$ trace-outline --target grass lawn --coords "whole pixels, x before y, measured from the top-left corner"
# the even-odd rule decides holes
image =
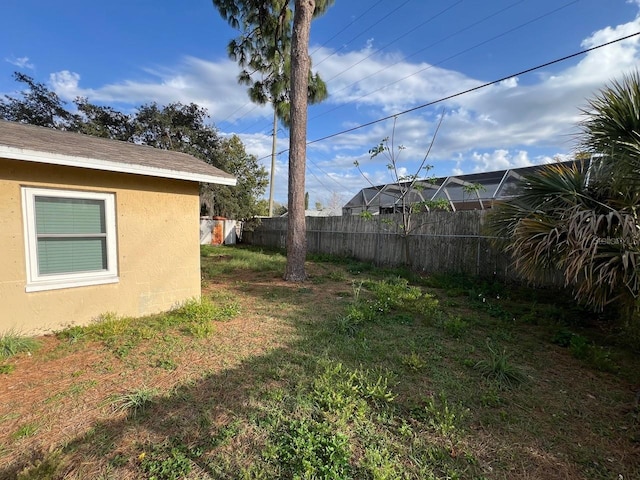
[[[107,312],[89,327],[73,327],[29,342],[10,333],[0,340],[0,478],[30,479],[530,479],[640,479],[640,413],[635,396],[640,384],[638,354],[622,347],[621,337],[596,318],[564,301],[558,291],[524,289],[450,275],[418,277],[399,270],[382,270],[351,260],[319,257],[308,260],[309,280],[301,285],[282,282],[285,260],[281,253],[238,247],[202,247],[203,301],[191,301],[166,314],[134,319]]]

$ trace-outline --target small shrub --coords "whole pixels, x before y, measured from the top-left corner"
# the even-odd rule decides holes
[[[511,363],[505,349],[501,350],[495,349],[490,344],[486,344],[489,351],[489,359],[483,360],[476,363],[475,368],[486,378],[490,380],[496,381],[499,386],[506,388],[512,388],[524,382],[526,378],[519,368]]]
[[[0,335],[0,359],[5,359],[20,353],[26,352],[30,354],[38,349],[40,345],[36,339],[20,335],[16,330],[10,330]]]

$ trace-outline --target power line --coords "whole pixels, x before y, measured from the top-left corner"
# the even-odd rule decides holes
[[[310,55],[311,56],[315,53],[321,48],[328,44],[328,43],[336,38],[343,32],[355,23],[361,18],[368,12],[373,10],[381,3],[386,0],[378,0],[374,5],[370,6],[362,13],[355,18],[353,20],[327,40],[315,49]]]
[[[331,57],[344,48],[349,44],[367,32],[380,23],[388,18],[394,13],[400,9],[412,0],[407,0],[401,4],[394,9],[390,12],[384,15],[384,16],[361,32],[347,42],[341,47],[333,52],[329,55],[317,63],[316,66],[320,65],[322,63]]]
[[[400,36],[391,41],[385,45],[371,52],[370,54],[325,81],[328,82],[342,75],[369,58],[412,33],[420,28],[436,19],[464,1],[465,0],[458,0],[458,1],[437,13],[421,23],[405,32]]]
[[[375,4],[362,13],[321,45],[309,55],[312,55],[329,42],[337,37],[341,33],[347,29],[362,17],[369,11],[373,10],[376,6],[385,0],[379,0]],[[377,22],[366,29],[355,37],[350,40],[347,44],[357,38],[389,16],[392,12],[393,13],[411,0],[407,0],[406,2],[395,9]],[[240,131],[239,133],[244,133],[263,121],[259,120]],[[236,119],[237,121],[241,120],[257,108],[257,105]],[[235,111],[223,121],[225,121],[251,102],[249,102]],[[323,59],[319,64],[336,53],[337,52],[333,52],[332,54]],[[268,127],[265,127],[260,130],[263,130]],[[343,48],[347,45],[345,44],[342,48]]]
[[[348,189],[349,188],[344,185],[343,185],[339,182],[330,174],[325,171],[321,168],[319,166],[317,163],[309,158],[306,159],[315,166],[315,168],[319,170],[335,183],[340,187],[344,189]]]
[[[400,116],[464,95],[480,90],[492,85],[502,82],[511,78],[527,74],[532,72],[576,57],[596,50],[640,35],[640,31],[590,48],[588,48],[562,57],[500,78],[477,86],[430,102],[425,103],[397,113],[383,117],[373,121],[362,124],[307,142],[307,145],[309,145],[342,135]],[[286,153],[289,149],[285,149],[278,154]]]
[[[403,57],[399,60],[350,84],[335,91],[331,92],[334,95],[351,87],[367,79],[377,75],[397,65],[406,60],[415,56],[420,53],[425,51],[455,36],[465,32],[478,25],[508,10],[525,1],[526,0],[519,0],[483,18],[470,24],[465,27],[434,42],[408,55]],[[323,112],[311,118],[313,119],[324,114]],[[368,55],[364,60],[368,59],[372,55]],[[342,71],[341,73],[332,78],[332,79],[342,74]],[[389,45],[388,43],[384,48]]]
[[[404,77],[362,95],[351,101],[352,102],[360,100],[414,76],[425,71],[440,65],[448,61],[497,39],[549,16],[569,6],[579,2],[581,0],[573,0],[555,9],[530,20],[481,42],[456,53],[439,61],[429,65]],[[314,119],[341,108],[344,108],[345,104],[327,110],[312,117]]]

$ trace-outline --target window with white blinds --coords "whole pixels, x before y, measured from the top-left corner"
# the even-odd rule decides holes
[[[117,282],[117,270],[115,207],[114,195],[109,193],[71,191],[23,187],[23,209],[25,220],[25,232],[27,249],[27,291],[33,291]]]

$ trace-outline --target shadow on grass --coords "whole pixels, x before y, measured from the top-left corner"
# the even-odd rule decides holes
[[[534,378],[546,371],[552,354],[557,363],[567,360],[549,345],[542,352],[538,338],[529,338],[529,343],[511,343],[526,349],[517,360],[525,362],[539,355],[542,367],[532,375],[531,384],[515,392],[499,390],[484,382],[474,368],[487,337],[503,334],[505,343],[519,337],[513,325],[475,315],[469,321],[449,315],[437,329],[429,320],[402,315],[368,324],[353,332],[338,334],[335,313],[342,308],[337,299],[326,298],[333,308],[322,309],[313,301],[316,295],[327,295],[324,286],[234,284],[225,276],[228,290],[257,303],[267,302],[270,313],[293,328],[289,341],[284,339],[280,347],[252,357],[231,368],[206,374],[157,396],[128,415],[114,413],[113,418],[96,424],[84,435],[63,446],[58,457],[46,451],[34,452],[31,461],[46,459],[30,478],[137,478],[154,476],[159,479],[182,479],[189,473],[196,478],[292,478],[291,473],[273,450],[294,418],[322,422],[312,390],[327,358],[352,370],[389,367],[389,375],[402,379],[392,386],[399,395],[393,411],[371,407],[367,420],[355,425],[350,419],[334,421],[343,431],[353,427],[352,478],[374,478],[370,471],[360,470],[366,462],[391,478],[467,478],[480,478],[495,465],[494,475],[507,474],[519,478],[578,478],[594,464],[604,465],[605,450],[595,454],[590,445],[582,467],[566,457],[568,446],[556,444],[558,424],[545,411],[571,419],[579,409],[591,407],[595,397],[576,393],[574,405],[568,405],[556,384]],[[479,431],[476,439],[460,442],[456,433],[462,429],[458,415],[464,415],[465,428]],[[27,463],[0,467],[0,478],[14,478]],[[640,471],[637,462],[629,462],[619,469],[627,479]],[[434,466],[430,472],[418,470],[417,464]],[[605,466],[601,477],[614,473]],[[574,422],[584,427],[590,418]],[[337,395],[331,401],[342,402],[344,398]],[[46,469],[59,471],[46,477]],[[519,477],[512,468],[523,469]],[[291,308],[285,312],[280,310],[284,304]],[[590,434],[598,424],[585,429]]]

